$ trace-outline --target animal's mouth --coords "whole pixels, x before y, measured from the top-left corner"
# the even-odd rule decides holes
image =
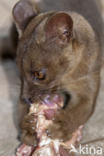
[[[69,92],[65,91],[63,92],[64,100],[63,104],[64,103],[63,105],[63,109],[65,109],[68,105],[71,98],[71,94],[70,96]]]
[[[51,95],[48,95],[44,98],[43,103],[43,104],[47,105],[49,107],[54,107],[52,106],[56,105],[60,107],[63,107],[63,98],[59,95],[55,95],[51,97]]]
[[[50,107],[55,105],[56,104],[63,109],[65,109],[67,106],[69,102],[71,97],[69,93],[67,91],[63,91],[63,92],[60,93],[62,94],[48,95],[48,94],[44,97],[43,102],[45,104]]]
[[[55,95],[53,96],[49,95],[45,96],[44,101],[43,99],[42,104],[47,106],[47,109],[44,110],[45,115],[47,119],[51,120],[53,117],[54,119],[54,117],[58,110],[63,109],[65,109],[66,108],[68,104],[70,99],[70,95],[66,92],[64,92],[60,95]]]
[[[49,120],[53,119],[57,111],[63,108],[64,101],[63,97],[59,95],[55,95],[53,96],[47,95],[42,102],[42,104],[46,106],[46,109],[44,109],[44,113],[46,118]]]
[[[45,95],[44,98],[40,98],[41,103],[40,101],[39,103],[40,103],[45,106],[43,107],[45,108],[44,111],[46,118],[49,120],[53,119],[58,110],[65,109],[66,109],[66,108],[68,104],[70,99],[70,95],[69,93],[64,91],[65,92],[63,92],[60,94],[51,94],[53,95],[49,94]],[[31,98],[27,99],[24,100],[26,104],[31,105],[33,102],[32,103]]]

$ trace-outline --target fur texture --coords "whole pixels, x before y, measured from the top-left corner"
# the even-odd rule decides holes
[[[56,138],[61,139],[65,141],[69,140],[73,131],[75,131],[78,127],[86,122],[94,109],[95,103],[99,88],[100,73],[101,61],[101,55],[102,25],[101,18],[94,1],[86,0],[87,1],[79,0],[51,1],[41,1],[38,7],[40,11],[45,13],[39,13],[39,11],[36,11],[37,3],[35,9],[31,8],[31,3],[26,0],[23,0],[16,4],[13,10],[14,19],[19,30],[21,36],[18,44],[17,51],[17,63],[20,71],[21,79],[21,93],[20,98],[19,111],[20,123],[22,130],[21,140],[28,144],[34,144],[33,131],[35,123],[32,116],[27,116],[28,110],[30,104],[44,98],[48,94],[52,96],[56,94],[62,95],[65,100],[65,107],[57,113],[52,126],[48,127],[48,132],[51,138]],[[46,76],[44,80],[35,79],[34,73],[43,70],[45,71],[45,76]],[[27,5],[28,10],[22,8]],[[21,13],[18,12],[22,9]],[[45,11],[52,11],[50,12],[44,12]],[[26,132],[24,136],[24,131]]]

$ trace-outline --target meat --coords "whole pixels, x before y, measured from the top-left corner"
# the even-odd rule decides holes
[[[34,147],[32,146],[30,146],[23,144],[17,149],[16,156],[31,156],[32,152],[34,151]]]
[[[37,117],[36,128],[35,132],[37,135],[37,139],[39,140],[38,145],[38,147],[28,146],[24,144],[20,146],[17,150],[16,156],[71,156],[70,152],[71,146],[71,144],[76,145],[76,143],[80,141],[81,137],[81,131],[83,127],[81,125],[79,128],[73,135],[72,139],[65,143],[64,143],[60,140],[52,140],[47,134],[47,127],[51,124],[52,124],[53,119],[56,113],[62,106],[62,100],[58,100],[60,99],[56,96],[51,101],[51,103],[46,97],[45,102],[36,103],[31,105],[30,109],[29,114],[33,114],[34,112],[36,119]]]

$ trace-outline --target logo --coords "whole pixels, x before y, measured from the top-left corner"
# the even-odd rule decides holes
[[[98,146],[98,147],[91,146],[86,144],[87,145],[83,146],[80,144],[78,149],[77,150],[75,146],[71,144],[71,148],[70,153],[73,153],[71,152],[83,155],[89,155],[87,156],[93,155],[97,155],[102,156],[103,152],[103,151],[102,147]]]

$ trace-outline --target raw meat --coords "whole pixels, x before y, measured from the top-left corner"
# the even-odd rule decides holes
[[[20,146],[17,150],[16,156],[71,156],[72,154],[70,153],[71,145],[71,144],[75,146],[81,139],[81,133],[83,126],[80,126],[79,129],[74,132],[72,136],[72,139],[65,143],[60,140],[52,140],[47,134],[47,128],[51,123],[52,125],[53,119],[56,113],[62,106],[63,105],[62,102],[58,96],[55,96],[50,102],[47,97],[44,102],[36,103],[31,105],[29,114],[33,114],[34,112],[36,119],[37,117],[36,129],[37,139],[39,140],[38,147],[28,146],[24,144]]]

